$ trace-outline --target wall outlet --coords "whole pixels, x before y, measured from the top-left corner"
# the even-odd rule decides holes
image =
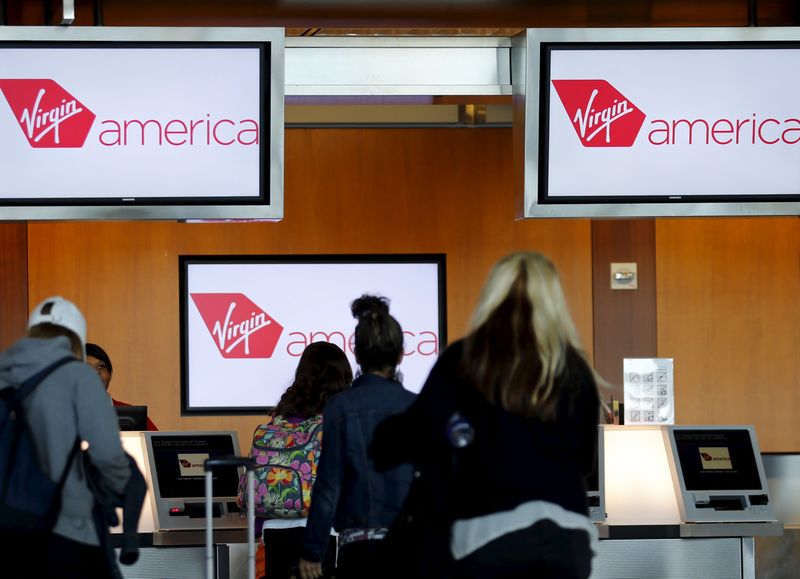
[[[626,263],[616,262],[610,264],[610,288],[613,290],[635,290],[638,286],[637,263]]]

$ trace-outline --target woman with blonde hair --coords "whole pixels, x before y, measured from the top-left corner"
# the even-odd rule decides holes
[[[403,462],[414,463],[416,474],[404,511],[385,539],[386,566],[399,576],[407,575],[468,578],[587,578],[598,534],[588,515],[585,479],[593,471],[596,459],[599,400],[594,374],[581,349],[554,264],[548,258],[536,252],[516,252],[499,261],[493,268],[484,287],[467,336],[448,347],[437,362],[413,406],[404,414],[384,423],[377,432],[372,451],[384,468]]]

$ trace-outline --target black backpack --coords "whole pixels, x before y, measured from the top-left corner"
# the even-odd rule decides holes
[[[58,481],[53,481],[42,469],[22,402],[53,370],[69,362],[79,360],[69,355],[43,369],[17,387],[9,386],[0,390],[0,533],[43,533],[50,532],[56,521],[60,511],[62,489],[71,466],[80,447],[80,440],[76,437],[63,472]]]

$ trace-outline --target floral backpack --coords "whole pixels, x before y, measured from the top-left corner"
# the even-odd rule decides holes
[[[266,422],[255,429],[250,457],[256,462],[254,489],[255,513],[257,517],[290,519],[307,517],[310,505],[312,487],[315,480],[322,437],[322,415],[317,415],[304,420],[292,422],[281,416],[268,417]],[[238,502],[240,507],[246,508],[247,500],[246,478],[243,474],[239,481]]]

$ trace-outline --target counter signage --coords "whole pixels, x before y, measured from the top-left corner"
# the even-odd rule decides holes
[[[624,424],[633,425],[637,424],[652,425],[675,424],[673,358],[625,358],[623,363],[624,415]]]

